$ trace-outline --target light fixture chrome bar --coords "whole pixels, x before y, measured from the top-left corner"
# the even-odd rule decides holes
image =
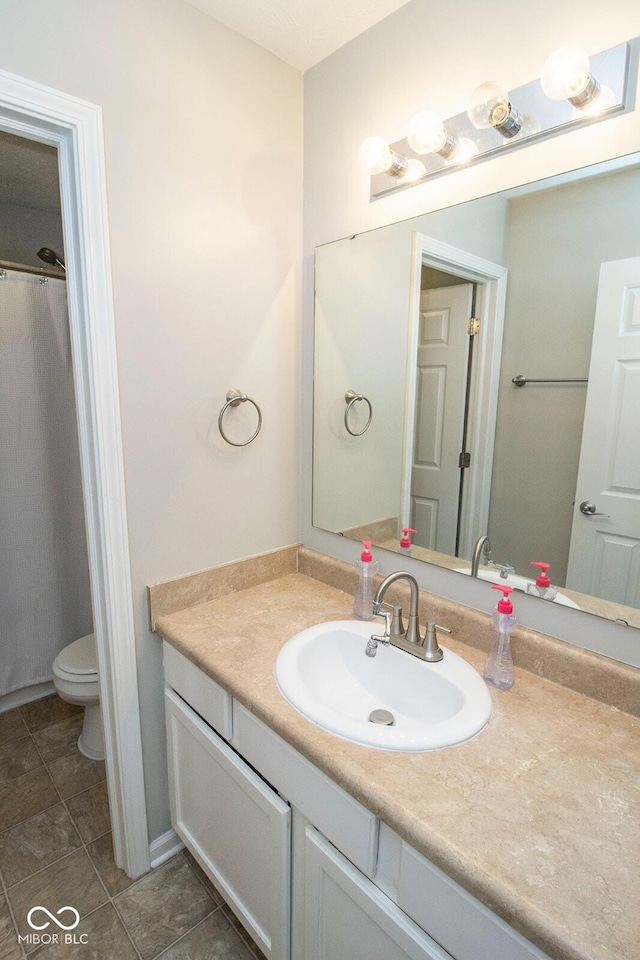
[[[511,103],[508,103],[507,108],[504,113],[504,116],[497,119],[494,124],[495,128],[507,139],[511,139],[515,137],[521,132],[524,121],[520,113],[515,109]]]
[[[601,83],[592,75],[591,75],[583,91],[579,94],[573,97],[569,97],[569,102],[579,109],[588,104],[592,101],[595,95],[601,91]]]
[[[459,145],[457,140],[450,135],[448,131],[445,131],[445,136],[441,145],[435,152],[446,161],[450,159],[454,156]]]
[[[578,127],[602,121],[634,108],[629,88],[629,77],[632,65],[637,71],[640,37],[590,57],[591,72],[597,83],[613,91],[613,101],[599,115],[577,110],[571,102],[552,100],[544,94],[539,78],[510,92],[510,101],[525,122],[519,134],[506,138],[495,129],[478,129],[472,125],[466,112],[443,121],[448,135],[456,140],[472,140],[478,146],[478,153],[467,158],[464,165],[471,165],[536,141],[558,135]],[[399,182],[382,173],[371,176],[371,199],[376,199],[413,186],[429,179],[451,173],[458,169],[454,156],[449,160],[435,153],[417,155],[406,138],[390,145],[393,151],[408,160],[418,158],[424,166],[426,173],[410,182]],[[526,123],[527,118],[535,118],[535,124]]]

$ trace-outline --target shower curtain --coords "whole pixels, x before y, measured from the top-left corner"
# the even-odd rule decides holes
[[[65,281],[4,269],[0,274],[0,696],[51,679],[53,659],[71,641],[92,631],[90,593]]]

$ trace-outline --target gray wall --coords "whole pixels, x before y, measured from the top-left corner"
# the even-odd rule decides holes
[[[61,215],[59,211],[54,211],[22,205],[18,203],[0,203],[0,260],[20,264],[42,267],[46,266],[37,256],[37,251],[43,247],[50,247],[60,254],[64,253]]]
[[[516,388],[510,380],[518,374],[536,378],[588,377],[600,263],[637,255],[640,245],[640,173],[637,169],[619,172],[509,201],[505,250],[509,274],[489,525],[494,559],[512,564],[521,575],[531,576],[530,560],[550,561],[552,582],[563,585],[565,581],[586,394],[586,385],[531,385]]]

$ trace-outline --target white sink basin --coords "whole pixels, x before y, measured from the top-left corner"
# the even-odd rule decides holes
[[[515,574],[509,574],[506,579],[500,577],[500,571],[484,568],[480,568],[478,572],[478,578],[492,583],[510,586],[523,592],[527,592],[527,585],[535,582],[522,576]],[[552,602],[578,609],[578,604],[559,591],[556,596]],[[464,568],[455,568],[455,572],[459,572],[465,574],[470,575],[471,571],[469,567]],[[497,594],[498,598],[501,594]]]
[[[302,631],[289,640],[279,653],[275,667],[276,680],[281,693],[301,714],[325,729],[345,739],[361,744],[397,751],[425,751],[449,746],[469,739],[484,727],[491,715],[491,698],[483,679],[465,660],[446,649],[440,663],[427,663],[392,646],[379,646],[375,658],[365,656],[366,642],[372,634],[381,634],[383,625],[375,621],[364,622],[347,620],[323,623]],[[369,715],[380,708],[393,714],[394,724],[385,726],[370,722]]]

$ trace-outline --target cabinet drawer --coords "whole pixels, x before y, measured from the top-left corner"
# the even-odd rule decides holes
[[[397,904],[457,960],[549,960],[548,956],[542,952],[410,846],[402,842]]]
[[[269,960],[288,960],[290,943],[290,808],[266,783],[171,690],[165,690],[171,815],[174,828],[243,923]]]
[[[233,702],[233,746],[284,796],[364,873],[371,878],[375,872],[378,836],[378,819],[326,776],[239,703]]]
[[[197,713],[206,720],[208,724],[227,740],[231,739],[232,727],[232,700],[231,695],[209,677],[178,651],[165,641],[163,645],[163,653],[165,682],[190,704]]]

